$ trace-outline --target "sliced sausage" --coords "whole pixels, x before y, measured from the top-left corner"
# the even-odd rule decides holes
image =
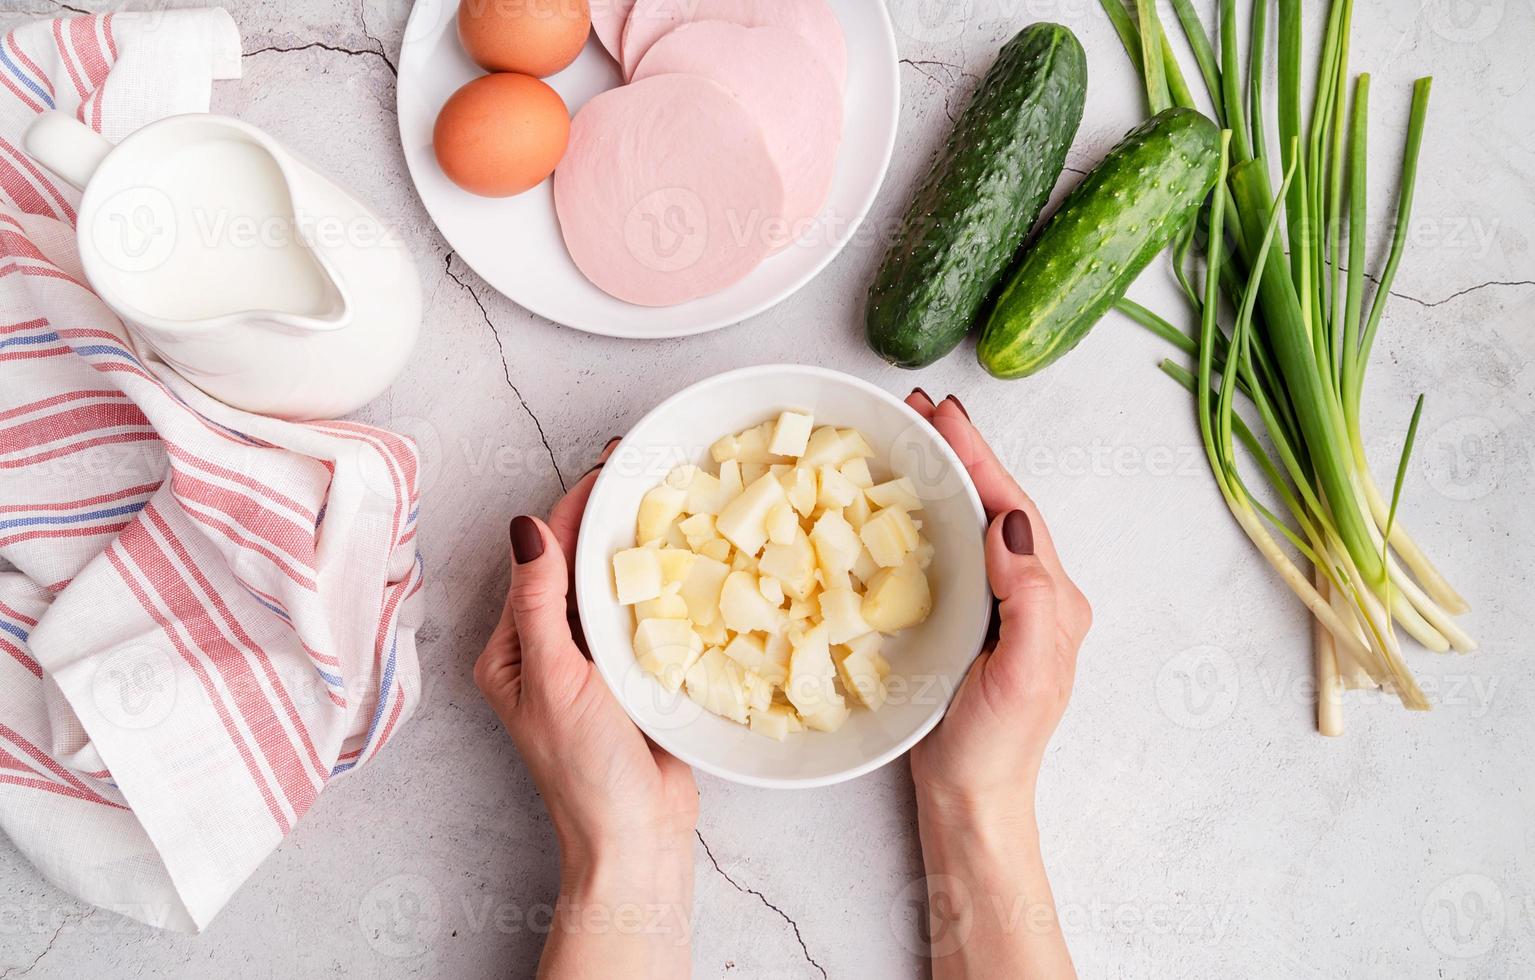
[[[845,86],[847,68],[845,40],[838,17],[823,0],[636,0],[626,23],[622,40],[622,62],[624,78],[630,79],[643,57],[657,40],[682,23],[710,20],[723,20],[749,27],[779,26],[797,33],[813,47],[835,80],[840,92]]]

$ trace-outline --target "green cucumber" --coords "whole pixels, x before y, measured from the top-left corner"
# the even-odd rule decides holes
[[[1086,58],[1080,43],[1067,27],[1042,22],[1023,29],[1001,49],[912,201],[869,291],[865,331],[870,348],[893,364],[907,368],[925,367],[951,351],[968,333],[1054,187],[1082,116],[1086,85]]]
[[[992,308],[979,343],[978,359],[993,376],[1006,379],[1022,377],[1044,368],[1078,344],[1113,303],[1122,298],[1130,283],[1182,228],[1211,191],[1217,175],[1220,137],[1215,124],[1197,111],[1176,107],[1164,110],[1130,132],[1068,196],[1025,254]]]

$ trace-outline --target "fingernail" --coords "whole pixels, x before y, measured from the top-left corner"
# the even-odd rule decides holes
[[[530,517],[523,515],[514,518],[510,525],[510,537],[515,560],[517,564],[525,564],[540,557],[544,550],[543,536],[536,522]]]
[[[955,395],[951,394],[944,400],[952,402],[968,421],[971,417],[961,401]]]
[[[1003,518],[1002,535],[1005,546],[1015,555],[1026,556],[1034,554],[1034,547],[1031,523],[1026,513],[1016,509],[1011,511]]]
[[[581,479],[601,469],[606,461],[599,461],[582,474]]]
[[[921,395],[923,399],[927,401],[930,405],[934,404],[933,400],[929,394],[921,387],[914,387],[910,394],[913,395]]]
[[[621,441],[622,437],[613,437],[604,445],[604,453],[610,450],[614,447]]]

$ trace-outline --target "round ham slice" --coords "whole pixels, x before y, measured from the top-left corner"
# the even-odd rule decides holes
[[[590,5],[591,25],[601,44],[616,61],[621,61],[621,41],[625,25],[635,0],[591,0]]]
[[[740,280],[772,251],[773,240],[763,230],[783,216],[784,184],[759,123],[722,85],[700,76],[667,73],[604,92],[589,101],[572,120],[567,151],[552,181],[556,210],[567,249],[581,272],[602,290],[623,301],[646,306],[673,305],[713,293]]]
[[[814,51],[799,35],[781,26],[745,27],[727,21],[702,21],[683,24],[660,38],[647,52],[635,70],[634,82],[672,72],[699,75],[720,83],[735,96],[761,126],[784,180],[786,196],[783,215],[787,225],[776,229],[775,240],[780,248],[799,236],[821,209],[830,187],[841,137],[843,115],[839,88]]]
[[[622,40],[622,63],[624,78],[631,79],[637,66],[655,42],[680,24],[708,20],[722,20],[748,27],[775,26],[792,30],[812,46],[834,78],[840,93],[846,85],[846,45],[840,22],[824,0],[635,0],[626,23]]]

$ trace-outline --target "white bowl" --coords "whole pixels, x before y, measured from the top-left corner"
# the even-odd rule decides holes
[[[536,314],[580,330],[617,337],[643,339],[691,335],[738,323],[784,300],[820,272],[852,238],[871,207],[890,162],[899,121],[900,79],[896,42],[885,3],[880,0],[827,0],[843,29],[848,46],[843,138],[828,199],[813,226],[794,244],[769,257],[743,279],[712,295],[671,307],[638,307],[605,294],[584,277],[566,251],[553,205],[552,180],[511,198],[482,198],[459,189],[444,176],[431,150],[433,125],[442,105],[457,88],[483,73],[461,49],[454,23],[459,0],[415,0],[402,44],[397,89],[397,113],[405,160],[424,206],[455,252],[494,289]],[[620,83],[619,68],[593,35],[573,64],[547,79],[574,114],[589,98]]]
[[[651,739],[691,766],[729,780],[762,787],[801,788],[827,785],[860,776],[902,755],[936,725],[985,639],[992,603],[984,563],[985,516],[980,500],[959,459],[936,431],[898,398],[867,382],[829,369],[773,364],[732,371],[700,382],[670,397],[643,418],[617,448],[595,484],[580,534],[574,575],[580,615],[595,665],[634,721]],[[856,706],[844,727],[836,733],[803,732],[779,743],[701,709],[683,693],[672,695],[634,661],[632,609],[616,603],[610,556],[632,545],[640,498],[679,463],[708,463],[708,447],[720,437],[773,418],[785,408],[812,412],[817,423],[858,428],[878,453],[872,464],[913,480],[924,499],[923,533],[937,549],[929,572],[935,607],[928,621],[885,641],[884,651],[892,667],[889,702],[876,713]]]

